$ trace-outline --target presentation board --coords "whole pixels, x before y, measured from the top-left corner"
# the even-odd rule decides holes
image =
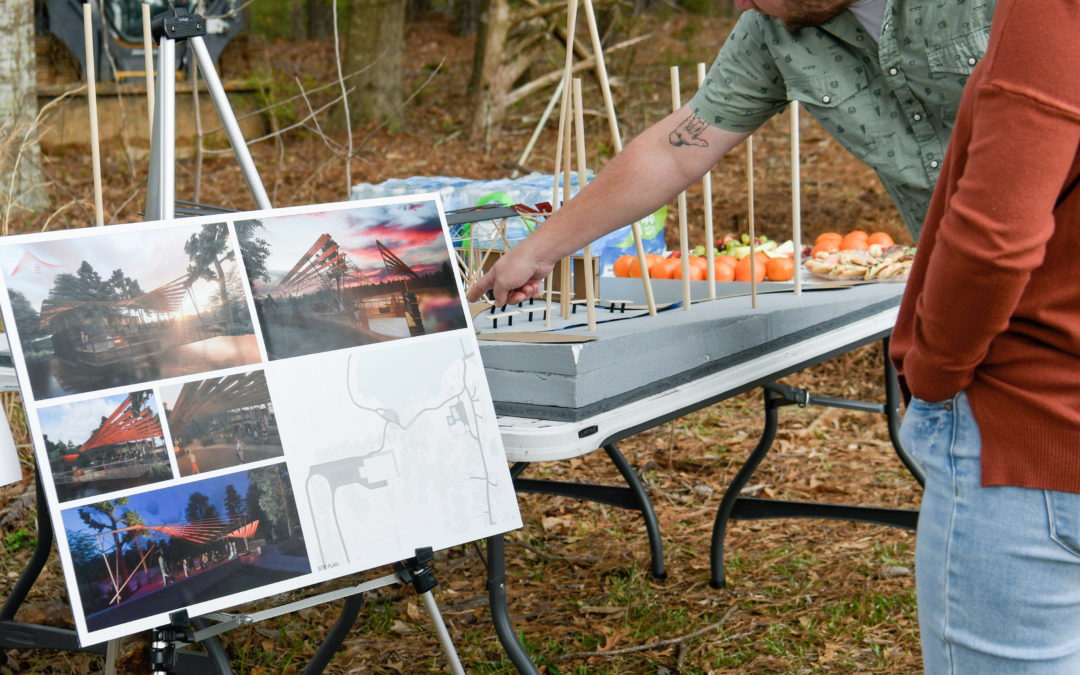
[[[80,640],[86,645],[167,624],[169,613],[183,609],[196,616],[405,559],[419,547],[447,548],[520,527],[521,521],[476,340],[438,196],[430,194],[14,236],[0,238],[0,301]]]

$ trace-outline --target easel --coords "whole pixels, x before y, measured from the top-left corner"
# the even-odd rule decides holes
[[[231,666],[216,636],[228,630],[339,599],[346,600],[341,614],[303,673],[321,673],[349,632],[361,609],[363,593],[396,583],[411,583],[421,596],[450,665],[451,673],[465,674],[431,591],[437,584],[432,567],[432,548],[417,549],[414,557],[394,565],[394,573],[364,583],[257,612],[236,614],[215,613],[191,619],[184,610],[170,614],[170,624],[151,631],[151,673],[231,673]],[[159,46],[158,76],[156,86],[146,213],[147,220],[172,221],[176,213],[175,186],[175,80],[167,75],[175,71],[176,42],[186,40],[195,55],[196,61],[258,209],[270,209],[271,205],[203,39],[207,28],[202,16],[188,14],[185,9],[174,9],[158,15],[152,23],[152,33]],[[82,647],[74,630],[15,622],[14,616],[47,562],[54,536],[39,472],[36,478],[38,537],[32,557],[0,610],[0,647],[22,649],[51,649],[105,654],[105,673],[115,673],[118,641]],[[203,641],[208,654],[190,652],[183,647]]]

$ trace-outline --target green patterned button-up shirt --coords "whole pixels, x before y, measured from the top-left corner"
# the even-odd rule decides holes
[[[986,48],[996,0],[888,0],[879,44],[874,42],[847,10],[823,25],[792,34],[777,21],[755,11],[744,11],[708,74],[707,81],[690,102],[694,112],[712,125],[734,132],[753,131],[795,99],[850,152],[874,169],[897,206],[911,234],[918,240],[965,83]]]

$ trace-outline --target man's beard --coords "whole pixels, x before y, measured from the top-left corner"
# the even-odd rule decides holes
[[[803,28],[820,25],[833,18],[845,9],[856,0],[784,0],[785,15],[782,19],[782,23],[791,33],[796,33]]]

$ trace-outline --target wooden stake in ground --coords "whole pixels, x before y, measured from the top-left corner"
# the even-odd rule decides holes
[[[686,192],[682,191],[677,198],[677,209],[679,232],[679,246],[681,261],[683,300],[683,309],[688,312],[691,307],[690,267],[688,237]],[[682,108],[678,65],[670,68],[672,109],[674,113]]]
[[[587,167],[585,146],[581,78],[575,78],[573,82],[573,103],[577,159],[577,174],[579,190],[583,189],[586,183],[586,173]],[[593,276],[591,243],[587,243],[584,248],[584,262],[583,267],[586,298],[586,305],[589,330],[596,331],[595,305],[596,295]]]
[[[148,121],[152,135],[154,114],[154,83],[153,50],[150,8],[149,3],[141,3],[144,50],[144,65],[146,74]]]
[[[711,168],[703,176],[704,225],[705,233],[705,244],[707,263],[707,276],[709,291],[709,299],[715,299],[717,295],[715,273],[715,241],[714,234]],[[706,78],[706,64],[698,63],[697,68],[698,84],[699,88],[703,86]]]
[[[583,0],[586,19],[588,24],[593,49],[596,60],[596,71],[600,83],[611,134],[613,147],[616,153],[623,151],[623,145],[613,104],[609,80],[607,74],[600,37],[596,22],[592,0]],[[656,316],[656,307],[648,271],[640,225],[635,221],[631,226],[647,304],[650,315]],[[576,0],[570,1],[576,4]]]
[[[100,152],[96,99],[95,70],[93,53],[92,10],[90,3],[84,3],[83,8],[86,78],[88,90],[88,104],[91,140],[93,184],[95,211],[95,225],[100,226],[104,225]]]
[[[802,287],[801,282],[802,271],[801,258],[802,245],[801,240],[801,183],[799,117],[799,105],[797,101],[791,101],[789,105],[790,113],[791,154],[792,216],[795,272],[794,277],[794,295],[800,295]]]
[[[755,233],[754,190],[753,134],[746,139],[747,158],[748,206],[748,225],[751,249],[750,273],[752,308],[757,308],[756,260],[756,253],[753,245]]]

